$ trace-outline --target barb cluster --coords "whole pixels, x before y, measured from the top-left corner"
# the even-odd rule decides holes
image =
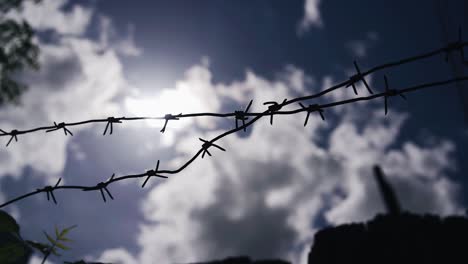
[[[14,139],[17,143],[18,139],[17,136],[19,133],[19,131],[15,129],[14,129],[9,132],[5,132],[4,130],[0,129],[1,135],[7,136],[8,134],[10,137],[10,138],[6,145],[8,147],[12,141]]]
[[[265,105],[269,105],[267,110],[270,115],[270,124],[273,125],[273,117],[275,113],[276,112],[277,112],[286,104],[287,100],[288,99],[284,99],[282,103],[278,104],[277,102],[271,101],[266,102],[262,103]]]
[[[61,178],[59,178],[59,179],[55,185],[53,187],[49,185],[50,186],[45,186],[45,187],[41,189],[37,189],[38,192],[46,192],[47,196],[47,200],[49,201],[51,196],[52,198],[54,203],[57,204],[57,202],[53,192],[57,188],[61,181]]]
[[[359,95],[358,94],[355,84],[359,81],[362,81],[370,94],[373,94],[373,92],[370,88],[359,68],[355,60],[353,63],[355,68],[357,72],[358,73],[350,77],[347,85],[345,86],[347,87],[352,86],[355,95]]]
[[[122,123],[121,119],[119,118],[112,117],[108,117],[107,119],[107,123],[104,130],[103,135],[106,135],[107,130],[110,128],[109,133],[109,135],[112,135],[113,131],[113,124],[116,123]]]
[[[210,156],[212,156],[210,152],[207,150],[211,147],[215,147],[223,151],[227,151],[226,150],[218,145],[215,144],[209,141],[205,140],[201,138],[198,139],[203,142],[202,147],[203,152],[202,157],[203,159],[206,153],[207,154]]]
[[[306,107],[301,103],[298,104],[303,108],[303,109],[307,111],[307,115],[304,124],[304,126],[306,126],[311,112],[318,112],[322,120],[325,121],[325,118],[323,113],[324,111],[320,106],[319,104],[313,104]]]
[[[250,108],[252,104],[253,100],[251,100],[248,105],[244,111],[235,111],[235,122],[236,130],[239,126],[238,122],[241,121],[242,123],[243,128],[244,132],[246,132],[245,121],[248,120],[248,117],[246,117],[246,114]]]
[[[46,130],[46,133],[52,132],[58,130],[63,129],[65,135],[71,134],[69,135],[73,136],[73,133],[68,129],[67,128],[64,122],[62,122],[58,124],[55,121],[54,124],[55,127],[51,129]]]
[[[158,160],[156,165],[155,170],[148,170],[146,173],[147,177],[142,185],[142,188],[144,188],[144,187],[150,178],[153,177],[167,178],[169,177],[158,174],[160,161]]]
[[[108,189],[107,188],[107,187],[112,181],[115,175],[116,174],[112,174],[111,178],[108,181],[99,183],[94,187],[83,188],[83,191],[90,191],[99,190],[101,194],[103,201],[106,202],[106,200],[104,192],[105,191],[112,200],[114,199],[112,195]]]
[[[207,154],[211,156],[209,149],[214,147],[222,151],[227,151],[214,142],[238,131],[246,129],[264,116],[269,116],[271,126],[275,115],[290,115],[307,112],[304,124],[306,127],[311,112],[318,112],[322,120],[325,120],[324,109],[361,101],[372,100],[383,96],[384,101],[385,115],[388,111],[388,97],[398,96],[406,100],[405,94],[430,87],[441,86],[462,81],[468,81],[468,76],[460,77],[442,81],[425,83],[400,89],[390,89],[387,77],[384,75],[385,88],[384,92],[378,93],[373,92],[366,81],[365,76],[378,71],[431,57],[441,53],[446,53],[458,50],[463,56],[463,47],[468,46],[468,42],[461,42],[461,31],[459,31],[459,40],[447,46],[430,52],[377,66],[363,73],[354,61],[354,65],[357,73],[347,80],[315,94],[294,98],[289,100],[285,99],[280,103],[273,101],[267,101],[262,104],[268,106],[265,111],[257,113],[248,113],[253,101],[251,100],[244,111],[236,111],[229,113],[196,113],[172,115],[168,114],[163,117],[110,117],[103,119],[94,119],[71,123],[62,122],[51,126],[39,127],[27,130],[21,130],[14,129],[9,132],[0,129],[0,137],[6,136],[10,137],[6,145],[10,145],[13,139],[18,142],[18,135],[31,133],[43,130],[50,132],[62,129],[65,135],[74,135],[67,127],[84,125],[90,123],[106,123],[103,136],[109,131],[110,136],[113,131],[113,124],[129,121],[155,119],[164,120],[164,124],[160,132],[164,133],[169,120],[178,120],[182,118],[188,118],[204,116],[226,118],[235,118],[235,128],[227,131],[210,140],[199,138],[202,143],[201,149],[190,159],[177,169],[173,170],[160,170],[158,161],[155,168],[140,174],[120,176],[116,178],[114,173],[108,181],[101,182],[94,186],[59,186],[61,179],[53,186],[48,186],[20,196],[1,204],[0,208],[42,192],[46,192],[48,201],[52,197],[53,202],[57,203],[53,192],[58,189],[76,189],[84,191],[100,191],[102,199],[106,202],[105,192],[112,200],[114,199],[107,186],[118,181],[134,178],[145,178],[142,189],[151,177],[168,178],[167,174],[175,174],[180,172],[196,160],[201,152],[201,159]],[[302,101],[314,99],[341,88],[353,87],[354,94],[358,94],[355,86],[356,82],[363,82],[370,95],[363,97],[359,97],[323,104],[316,103],[305,106]],[[281,111],[283,107],[297,102],[301,108],[289,111]],[[241,121],[242,126],[238,127]]]

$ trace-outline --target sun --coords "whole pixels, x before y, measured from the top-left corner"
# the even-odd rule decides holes
[[[176,114],[198,112],[206,110],[203,103],[198,96],[195,95],[182,89],[163,89],[159,94],[151,96],[132,97],[125,99],[125,107],[129,113],[134,116],[157,117],[163,117],[167,114],[171,114],[176,115]],[[187,119],[182,122],[169,122],[167,128],[178,130],[191,123],[189,119]],[[163,127],[164,120],[147,120],[146,123],[151,126]]]

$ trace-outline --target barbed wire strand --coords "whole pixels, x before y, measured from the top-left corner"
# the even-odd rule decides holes
[[[137,174],[132,174],[116,177],[114,173],[108,181],[101,182],[94,186],[65,185],[59,186],[61,178],[57,182],[54,187],[50,186],[19,196],[0,205],[1,208],[13,203],[45,191],[49,200],[49,194],[56,205],[57,203],[53,191],[60,189],[76,189],[84,191],[100,191],[103,200],[106,202],[104,190],[112,200],[114,199],[107,187],[109,184],[128,179],[147,177],[142,186],[143,188],[150,177],[154,177],[169,178],[160,174],[175,174],[179,173],[197,159],[201,153],[203,158],[205,154],[211,155],[208,150],[211,146],[223,151],[227,150],[214,143],[219,140],[231,134],[245,129],[253,124],[264,116],[281,115],[290,115],[305,112],[309,113],[314,112],[323,113],[323,109],[354,103],[360,101],[367,101],[382,97],[384,98],[384,107],[387,108],[387,103],[385,103],[387,98],[412,92],[419,90],[437,86],[442,86],[462,81],[468,81],[468,76],[441,81],[421,84],[397,90],[388,88],[388,81],[386,81],[386,87],[384,92],[373,94],[369,96],[353,98],[320,105],[316,104],[305,107],[300,104],[300,108],[288,111],[278,111],[284,106],[291,103],[293,100],[288,101],[284,99],[283,103],[276,104],[278,110],[273,112],[270,107],[261,114],[257,115],[253,113],[248,114],[244,113],[246,115],[256,115],[254,118],[242,125],[221,134],[208,141],[200,138],[203,143],[201,147],[196,154],[177,169],[173,170],[159,170],[159,159],[155,170],[149,170],[143,173]],[[385,81],[388,78],[384,76]]]
[[[0,129],[0,137],[11,136],[6,145],[8,147],[13,140],[18,141],[18,135],[28,134],[44,130],[50,132],[62,129],[66,135],[68,134],[73,135],[67,127],[79,126],[92,123],[106,123],[103,135],[108,131],[110,136],[113,131],[113,124],[118,123],[122,123],[122,121],[155,120],[165,120],[164,124],[160,132],[164,133],[167,125],[170,120],[178,120],[182,118],[189,118],[206,116],[207,117],[220,117],[225,118],[234,117],[238,120],[242,121],[241,117],[265,115],[262,113],[247,113],[249,106],[245,111],[236,111],[228,113],[212,113],[206,112],[182,114],[175,115],[169,114],[159,117],[141,116],[143,117],[110,117],[98,119],[92,119],[81,121],[68,123],[64,122],[58,123],[54,122],[53,126],[42,126],[30,129],[22,130],[14,129],[9,132]],[[460,35],[457,41],[450,43],[444,47],[422,54],[379,65],[372,68],[367,71],[361,72],[355,60],[353,63],[357,73],[353,75],[347,80],[337,84],[329,88],[314,94],[295,98],[290,100],[281,106],[282,107],[293,103],[308,100],[322,96],[342,87],[353,87],[353,91],[357,95],[356,83],[362,81],[369,93],[373,93],[364,76],[366,76],[384,69],[403,65],[412,62],[424,59],[443,53],[446,55],[451,52],[458,52],[464,60],[464,56],[463,47],[468,46],[468,42],[462,42]],[[270,123],[273,124],[273,115],[270,115]],[[274,108],[280,106],[280,104],[269,106]],[[273,102],[264,102],[270,104]]]

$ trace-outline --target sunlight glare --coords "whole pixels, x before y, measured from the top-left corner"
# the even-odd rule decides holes
[[[182,113],[198,112],[206,110],[201,101],[200,98],[195,95],[185,91],[181,91],[180,89],[165,89],[158,95],[153,97],[149,96],[138,98],[127,98],[125,101],[125,105],[129,113],[135,116],[158,117],[162,117],[166,114],[171,114],[176,115]],[[186,119],[184,120],[168,122],[167,130],[174,129],[179,130],[191,123],[192,119]],[[148,125],[162,128],[165,120],[146,120]]]

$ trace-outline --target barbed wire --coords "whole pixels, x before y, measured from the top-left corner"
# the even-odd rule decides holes
[[[168,114],[164,116],[150,117],[151,116],[131,117],[110,117],[98,119],[92,119],[81,121],[68,123],[64,122],[56,123],[50,126],[44,126],[23,130],[14,129],[9,132],[0,129],[0,137],[10,136],[10,138],[5,146],[9,146],[13,140],[18,141],[18,135],[28,134],[41,131],[51,132],[63,129],[65,135],[73,135],[69,128],[76,126],[80,126],[93,123],[106,123],[103,135],[109,131],[110,136],[113,132],[113,124],[120,123],[124,121],[155,120],[164,120],[164,124],[160,132],[164,133],[166,129],[168,122],[172,120],[179,120],[183,118],[204,117],[215,117],[228,118],[235,117],[236,123],[246,117],[251,116],[262,116],[266,113],[247,113],[250,106],[244,111],[237,111],[226,113],[218,113],[206,112],[183,114],[181,113],[176,115]],[[352,87],[355,94],[358,95],[356,87],[356,83],[361,81],[371,95],[373,93],[369,85],[365,79],[366,76],[379,71],[390,68],[431,57],[442,53],[446,55],[452,52],[458,52],[464,61],[464,56],[463,47],[468,46],[468,42],[462,42],[461,37],[461,30],[459,30],[458,40],[454,42],[450,43],[446,46],[426,53],[383,64],[370,69],[362,73],[355,60],[353,63],[356,70],[356,74],[350,76],[348,80],[342,82],[315,94],[295,98],[282,105],[285,106],[297,102],[304,101],[319,97],[331,92],[342,87]],[[272,109],[280,105],[275,102],[266,102],[264,103],[269,104]],[[270,114],[270,123],[273,123],[273,115]],[[275,103],[278,105],[270,105]]]
[[[405,94],[419,90],[468,80],[468,76],[460,77],[442,81],[426,83],[400,89],[390,89],[387,78],[384,74],[385,91],[380,93],[374,93],[365,80],[365,76],[380,70],[429,57],[444,52],[449,52],[461,49],[468,44],[459,40],[457,46],[453,43],[446,47],[431,52],[375,67],[365,72],[361,72],[356,62],[354,64],[357,73],[347,80],[315,94],[295,98],[290,100],[284,99],[281,103],[270,101],[263,103],[269,107],[264,112],[248,113],[252,99],[244,111],[237,111],[230,113],[197,113],[173,115],[169,114],[162,117],[109,117],[105,119],[94,119],[71,123],[62,122],[51,126],[44,126],[22,131],[14,129],[10,132],[6,132],[0,129],[0,136],[10,136],[7,147],[13,139],[18,142],[17,135],[31,133],[42,130],[49,132],[63,130],[65,135],[72,134],[68,127],[92,123],[107,122],[103,135],[109,130],[110,135],[113,131],[113,124],[123,121],[157,119],[165,120],[162,131],[163,133],[169,120],[176,120],[183,118],[201,116],[226,117],[235,117],[236,127],[221,134],[210,140],[198,139],[203,142],[201,148],[188,160],[178,168],[173,170],[160,170],[158,161],[155,169],[137,174],[130,174],[118,177],[113,174],[109,179],[94,186],[66,185],[60,186],[61,177],[54,186],[48,186],[17,197],[1,204],[0,208],[34,195],[45,192],[49,201],[52,197],[53,203],[58,204],[53,191],[60,189],[75,189],[85,191],[99,191],[104,202],[106,202],[105,192],[113,200],[114,198],[107,187],[111,184],[123,180],[139,178],[146,178],[142,185],[142,189],[151,177],[168,178],[167,174],[171,175],[179,173],[186,168],[200,156],[204,159],[205,154],[211,155],[208,149],[214,147],[226,152],[226,149],[214,143],[229,135],[249,127],[264,116],[270,116],[270,124],[273,124],[273,115],[290,115],[307,112],[304,124],[306,126],[311,112],[318,112],[321,118],[325,121],[324,109],[357,102],[371,100],[382,97],[384,98],[385,115],[388,111],[388,97],[400,96],[406,100]],[[361,81],[371,95],[362,97],[358,97],[324,104],[313,104],[306,107],[300,102],[319,97],[343,87],[353,87],[353,91],[357,96],[356,84]],[[282,112],[281,108],[297,102],[300,107],[296,109]],[[246,123],[249,117],[253,118]],[[240,127],[239,121],[243,122]]]

